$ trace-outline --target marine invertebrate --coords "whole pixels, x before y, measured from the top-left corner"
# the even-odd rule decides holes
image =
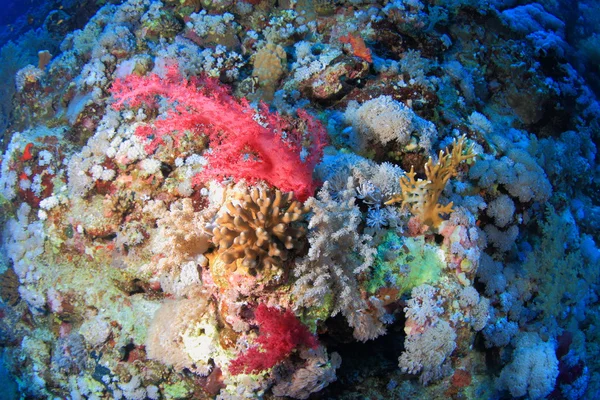
[[[448,321],[439,317],[444,313],[443,301],[437,289],[427,284],[424,284],[413,289],[411,294],[412,296],[404,310],[407,318],[405,329],[407,336],[404,343],[406,349],[399,358],[399,365],[402,370],[411,374],[416,374],[421,372],[420,381],[425,385],[446,375],[450,372],[449,363],[449,357],[456,347],[456,333]]]
[[[507,154],[496,160],[493,156],[486,155],[474,165],[469,171],[469,178],[476,180],[479,188],[492,188],[496,185],[502,185],[508,192],[511,197],[518,200],[523,203],[532,201],[539,202],[544,202],[549,199],[553,191],[552,186],[545,172],[538,164],[537,160],[524,149],[520,148],[512,148],[505,152]],[[570,167],[574,165],[576,161],[572,158]]]
[[[511,28],[505,20],[514,1],[448,2],[415,0],[372,2],[185,0],[127,0],[107,4],[83,26],[89,7],[53,14],[51,35],[73,28],[74,18],[59,25],[56,15],[72,16],[83,24],[57,47],[44,44],[4,46],[2,52],[23,56],[16,65],[6,56],[0,68],[12,75],[27,63],[37,64],[35,52],[44,47],[58,55],[39,78],[27,83],[0,116],[6,148],[0,175],[1,238],[0,271],[14,271],[0,294],[18,305],[0,305],[0,341],[5,348],[0,375],[14,374],[21,393],[13,396],[3,384],[3,397],[140,399],[317,397],[428,398],[543,396],[554,382],[542,374],[557,368],[529,367],[527,345],[519,346],[519,332],[538,332],[543,342],[557,341],[558,376],[551,397],[591,398],[600,386],[598,289],[600,213],[596,159],[600,106],[575,68],[592,63],[561,58],[557,31],[530,15],[542,28],[531,31]],[[334,140],[313,178],[328,185],[305,204],[310,207],[307,249],[285,249],[288,258],[267,269],[256,256],[254,268],[243,267],[245,253],[227,265],[219,255],[232,250],[215,247],[212,232],[221,216],[239,229],[227,205],[244,207],[234,194],[241,189],[292,191],[301,200],[319,187],[310,176],[315,133],[293,110],[298,107],[315,107]],[[400,178],[414,166],[415,178],[426,180],[423,165],[456,137],[454,129],[468,130],[480,158],[474,166],[461,165],[438,199],[442,205],[452,201],[454,211],[437,227],[427,226],[408,208],[382,204],[401,191]],[[232,375],[230,361],[253,347],[256,365],[269,351],[255,340],[268,332],[253,317],[258,304],[292,311],[331,348],[297,346],[272,367],[256,373]],[[253,104],[266,93],[251,75],[264,42],[285,49],[288,71],[272,85],[277,89],[272,107],[283,114],[273,123],[273,114]],[[141,77],[135,90],[150,91],[139,107],[114,110],[108,89],[114,79],[158,73],[162,92]],[[374,53],[370,64],[339,39],[350,32],[361,35]],[[249,95],[248,101],[220,96],[217,81],[187,85],[202,73]],[[541,217],[546,199],[556,207],[559,234],[548,232]],[[570,54],[586,56],[580,38],[592,31],[581,14]],[[333,381],[341,359],[331,349],[339,348],[345,363],[339,384],[320,395],[314,393]],[[499,355],[491,365],[478,344],[481,335],[490,348],[485,355]],[[402,374],[388,355],[402,353],[401,368],[418,375]],[[180,75],[168,82],[168,61],[177,62]],[[556,14],[565,2],[546,2],[548,17]],[[573,344],[564,346],[558,332],[573,332]],[[12,77],[0,92],[16,92]],[[410,294],[419,285],[431,285],[417,297]],[[302,219],[285,225],[295,229],[306,224]],[[359,343],[386,333],[384,340]],[[143,145],[155,146],[150,155]],[[242,228],[231,239],[241,239]]]
[[[216,219],[217,226],[213,230],[212,242],[216,247],[222,261],[229,265],[241,258],[241,264],[252,272],[259,268],[266,269],[281,267],[282,262],[287,260],[290,251],[301,249],[303,245],[302,239],[306,233],[305,226],[296,223],[303,219],[308,210],[297,201],[293,199],[292,193],[283,194],[281,190],[255,187],[251,189],[246,188],[234,194],[233,200],[226,204],[223,211]]]
[[[436,325],[426,327],[423,331],[409,334],[405,340],[405,352],[399,357],[399,365],[403,371],[413,374],[421,373],[420,381],[425,385],[434,380],[440,379],[449,373],[451,370],[448,365],[450,356],[456,347],[456,334],[448,322],[440,319]]]
[[[263,97],[266,100],[271,100],[279,81],[285,74],[287,57],[284,49],[279,45],[268,43],[256,52],[252,74],[258,81],[258,85],[263,88],[264,92]]]
[[[403,147],[413,147],[417,137],[419,147],[427,151],[430,149],[432,140],[438,135],[434,124],[418,116],[411,108],[389,96],[383,95],[359,104],[355,101],[350,101],[344,115],[345,122],[351,125],[356,132],[358,148],[363,148],[372,143],[386,145],[390,142],[394,142]]]
[[[7,268],[0,276],[0,297],[4,303],[8,304],[12,306],[16,305],[19,301],[20,297],[18,289],[19,285],[19,281],[18,277],[12,268]]]
[[[437,252],[437,247],[425,242],[423,237],[412,238],[400,236],[394,232],[387,232],[378,246],[375,258],[366,287],[369,293],[376,293],[378,289],[387,287],[394,288],[398,296],[408,293],[416,287],[425,283],[434,284],[440,279],[441,271],[445,268],[445,264],[440,258]]]
[[[548,205],[545,221],[540,223],[542,236],[533,251],[528,254],[523,264],[523,268],[533,284],[533,308],[538,312],[548,326],[553,326],[553,319],[559,315],[567,313],[570,307],[576,307],[577,303],[583,301],[589,288],[596,282],[600,276],[598,261],[587,260],[583,257],[581,243],[571,213],[567,210],[559,214],[552,207]]]
[[[152,3],[152,4],[148,11],[142,16],[141,21],[142,25],[138,34],[141,38],[152,41],[158,41],[163,38],[170,39],[174,38],[182,29],[182,25],[177,18],[174,12],[170,10],[162,8],[162,3]]]
[[[188,369],[200,375],[207,375],[211,370],[212,366],[209,360],[219,348],[216,338],[218,334],[215,327],[216,323],[214,316],[214,310],[203,293],[197,292],[188,299],[170,300],[163,302],[156,311],[148,332],[146,346],[148,358],[153,359],[172,366],[177,370]]]
[[[160,240],[157,240],[154,246],[154,250],[156,254],[162,255],[155,267],[160,271],[169,271],[180,267],[185,262],[195,258],[207,251],[210,245],[210,234],[203,229],[205,215],[201,213],[195,212],[193,206],[191,199],[187,198],[180,201],[172,203],[168,212],[165,209],[163,216],[156,221],[157,226],[160,233]]]
[[[555,351],[555,343],[551,341],[544,342],[537,332],[523,332],[517,336],[512,362],[503,368],[497,383],[499,387],[509,390],[510,394],[515,397],[527,396],[532,399],[542,399],[552,392],[559,372],[559,363]]]
[[[52,58],[52,54],[47,50],[42,50],[38,51],[38,69],[42,70],[46,69],[45,68],[50,62]]]
[[[157,96],[163,98],[173,106],[166,114],[165,118],[156,120],[152,126],[146,125],[137,128],[136,135],[147,140],[146,151],[153,154],[160,145],[172,144],[176,146],[188,132],[198,135],[206,135],[210,140],[211,152],[204,154],[210,166],[194,178],[194,183],[199,184],[211,178],[232,176],[237,179],[245,178],[252,183],[263,180],[284,191],[294,191],[297,198],[303,202],[313,193],[315,185],[312,178],[313,168],[321,158],[327,135],[325,128],[304,110],[297,110],[299,119],[293,122],[286,120],[277,113],[270,113],[264,105],[260,113],[250,107],[246,100],[237,101],[226,88],[211,79],[185,79],[179,74],[177,65],[169,65],[163,78],[155,74],[144,77],[132,75],[116,81],[111,88],[115,101],[112,106],[119,111],[126,105],[133,108],[145,105],[155,105]]]
[[[416,175],[413,167],[404,177],[400,178],[402,193],[394,196],[384,204],[392,204],[396,202],[401,202],[401,207],[408,206],[411,212],[420,219],[422,223],[429,226],[438,227],[442,221],[441,214],[448,214],[453,211],[452,202],[443,206],[438,203],[440,195],[449,179],[457,174],[458,167],[461,162],[475,157],[471,146],[465,149],[465,137],[463,136],[457,140],[453,140],[453,148],[450,153],[447,148],[440,151],[438,161],[434,163],[431,157],[425,165],[426,180],[415,179]]]
[[[84,337],[78,333],[73,332],[59,339],[55,342],[51,360],[51,368],[66,373],[77,373],[85,369],[88,355],[85,346]]]
[[[341,357],[337,352],[333,352],[329,358],[324,346],[321,345],[314,349],[303,349],[299,354],[300,358],[304,359],[305,363],[303,367],[297,370],[290,375],[280,370],[276,371],[276,383],[273,388],[273,393],[277,396],[288,396],[297,399],[307,399],[311,393],[317,392],[336,380],[336,371],[341,365]]]
[[[386,331],[379,319],[380,311],[378,305],[362,296],[357,276],[369,269],[373,262],[376,251],[372,246],[372,236],[359,233],[359,225],[362,220],[361,212],[355,202],[355,189],[352,183],[352,178],[348,178],[346,188],[339,191],[337,200],[331,196],[329,182],[325,182],[316,199],[311,197],[307,203],[313,213],[310,219],[308,239],[310,244],[308,254],[297,262],[294,271],[297,278],[293,288],[297,307],[326,310],[332,315],[342,312],[349,324],[354,330],[353,334],[356,339],[363,341],[375,338]]]
[[[242,373],[255,373],[269,369],[287,357],[297,346],[305,346],[311,348],[316,348],[318,344],[317,340],[290,310],[282,311],[261,303],[257,308],[255,314],[256,321],[259,326],[259,336],[256,340],[257,345],[252,347],[232,361],[228,370],[235,375]]]

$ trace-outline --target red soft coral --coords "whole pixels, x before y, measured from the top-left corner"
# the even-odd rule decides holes
[[[306,326],[302,324],[290,310],[283,311],[260,304],[255,313],[255,318],[259,328],[259,335],[256,340],[257,346],[252,347],[232,361],[228,370],[234,375],[242,373],[256,373],[269,369],[286,358],[297,346],[306,346],[314,349],[318,344],[316,337],[309,332]]]
[[[260,113],[253,109],[245,99],[238,101],[221,85],[214,79],[185,79],[179,74],[177,65],[170,65],[162,78],[155,74],[143,77],[132,75],[114,82],[111,92],[115,100],[113,107],[118,110],[124,106],[137,107],[144,105],[156,105],[157,98],[164,98],[171,106],[165,118],[156,120],[152,126],[140,126],[135,134],[147,140],[146,151],[151,154],[161,145],[168,144],[171,140],[176,147],[186,131],[205,135],[209,138],[211,151],[204,154],[210,165],[199,175],[194,178],[194,183],[198,184],[210,178],[232,177],[236,179],[246,178],[250,183],[263,180],[284,191],[293,191],[299,200],[303,201],[314,193],[315,185],[311,176],[314,168],[321,158],[327,135],[326,131],[320,122],[303,110],[298,110],[299,120],[293,121],[287,120],[278,114],[269,112],[266,106],[262,104]]]

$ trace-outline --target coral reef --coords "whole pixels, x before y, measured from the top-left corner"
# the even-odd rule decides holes
[[[1,45],[0,132],[0,385],[3,398],[44,399],[467,399],[591,399],[600,397],[600,249],[600,172],[597,149],[600,139],[597,1],[439,1],[435,0],[341,1],[128,0],[64,2],[42,17],[32,14],[31,30]]]

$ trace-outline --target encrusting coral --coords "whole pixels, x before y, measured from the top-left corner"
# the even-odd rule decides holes
[[[465,149],[465,136],[454,140],[452,151],[440,150],[439,159],[435,164],[431,157],[424,167],[427,180],[415,179],[416,174],[413,165],[405,177],[400,178],[401,194],[395,195],[384,204],[401,203],[401,207],[408,206],[412,214],[420,218],[422,223],[429,226],[438,227],[442,221],[441,214],[450,214],[453,210],[453,202],[443,205],[438,203],[440,195],[449,179],[457,174],[457,168],[461,162],[475,157],[472,145]]]
[[[280,267],[282,263],[287,260],[290,250],[302,248],[303,244],[301,240],[306,235],[306,229],[304,225],[294,223],[302,220],[308,210],[297,201],[293,199],[293,194],[289,192],[284,194],[280,190],[255,187],[251,189],[246,188],[239,192],[235,193],[233,200],[227,203],[225,211],[217,217],[216,222],[218,226],[214,228],[212,242],[216,247],[222,261],[229,265],[241,258],[241,264],[252,272],[259,268],[269,269],[273,267]]]

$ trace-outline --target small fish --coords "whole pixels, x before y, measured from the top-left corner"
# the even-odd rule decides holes
[[[33,147],[33,143],[29,143],[26,145],[21,158],[22,161],[26,161],[30,160],[33,156],[31,153],[31,148]]]

